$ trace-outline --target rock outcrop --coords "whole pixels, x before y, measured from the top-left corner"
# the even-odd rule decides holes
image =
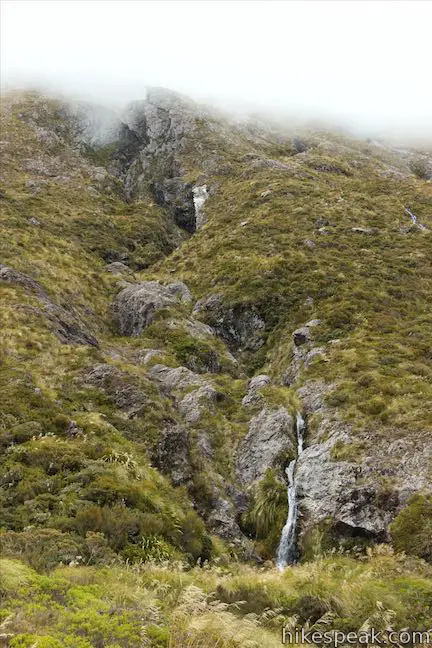
[[[147,393],[138,385],[132,376],[112,365],[106,364],[100,364],[95,366],[85,374],[84,379],[85,383],[96,387],[107,393],[118,408],[126,413],[129,418],[133,418],[144,415],[149,399]]]
[[[292,334],[292,354],[291,361],[284,373],[283,378],[283,383],[288,386],[296,382],[299,378],[301,374],[308,366],[313,359],[318,356],[323,356],[324,352],[323,348],[314,346],[313,335],[313,329],[321,324],[319,320],[312,320],[305,325],[295,330]]]
[[[256,351],[264,344],[264,338],[265,323],[254,305],[242,304],[228,305],[224,303],[220,295],[214,294],[197,302],[192,313],[196,316],[204,318],[214,329],[219,336],[226,342],[231,349],[236,350]]]
[[[151,190],[157,203],[167,210],[174,222],[181,228],[190,234],[203,225],[205,219],[203,205],[208,195],[206,185],[195,186],[184,179],[181,156],[189,145],[189,138],[197,132],[200,120],[209,120],[208,112],[200,110],[180,94],[161,88],[152,88],[148,90],[146,100],[132,102],[123,118],[124,123],[120,133],[120,141],[114,167],[124,181],[126,199],[130,201],[142,197],[149,188]]]
[[[185,367],[170,368],[163,365],[158,364],[153,366],[149,373],[149,377],[160,385],[161,392],[167,395],[173,395],[179,410],[187,423],[196,423],[204,411],[208,410],[212,411],[215,403],[224,396],[214,388],[209,381],[196,374]]]
[[[190,456],[190,446],[189,433],[186,428],[180,425],[174,425],[166,428],[162,431],[160,440],[153,454],[153,464],[164,474],[168,474],[174,486],[178,486],[189,481],[192,475]]]
[[[264,387],[271,385],[271,377],[265,374],[261,374],[251,379],[248,386],[248,392],[242,400],[242,406],[247,407],[261,403],[263,400],[260,390]]]
[[[277,410],[264,409],[251,419],[248,432],[239,445],[236,456],[236,470],[239,480],[244,486],[249,487],[256,481],[261,479],[268,468],[283,468],[295,451],[295,436],[294,421],[285,408],[281,407]]]
[[[403,441],[400,454],[393,440],[384,438],[376,439],[372,447],[364,435],[354,434],[350,426],[340,420],[337,413],[326,405],[325,396],[333,387],[320,382],[309,382],[297,391],[303,402],[307,417],[316,416],[319,423],[313,434],[307,435],[307,445],[298,461],[296,475],[302,520],[303,534],[308,528],[330,518],[335,535],[369,538],[381,542],[390,540],[389,525],[410,495],[428,486],[430,474],[425,457],[432,458],[432,445],[426,441],[415,449],[413,442]],[[389,491],[388,482],[389,477],[393,486]],[[338,457],[338,448],[342,453],[342,457]]]
[[[155,281],[146,281],[138,284],[132,284],[123,289],[117,296],[112,307],[112,311],[121,335],[132,336],[139,336],[144,329],[152,323],[157,312],[165,308],[181,303],[189,303],[193,297],[186,285],[180,282],[175,282],[165,286]]]

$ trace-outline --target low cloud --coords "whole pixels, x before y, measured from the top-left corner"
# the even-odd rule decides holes
[[[237,111],[262,110],[288,114],[304,120],[319,118],[374,136],[396,136],[427,141],[432,139],[432,85],[430,81],[430,26],[432,22],[432,3],[413,1],[336,2],[220,1],[118,1],[54,2],[2,0],[1,69],[3,87],[41,85],[48,89],[117,106],[144,96],[146,85],[166,86],[202,101]]]

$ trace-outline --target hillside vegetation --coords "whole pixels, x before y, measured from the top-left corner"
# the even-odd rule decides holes
[[[1,641],[12,648],[280,646],[281,627],[298,625],[344,631],[367,627],[428,629],[432,618],[431,560],[432,296],[432,213],[431,152],[354,139],[349,134],[303,128],[300,132],[271,119],[240,122],[158,88],[121,115],[110,115],[110,128],[101,134],[96,127],[101,109],[36,94],[12,92],[2,98],[1,126],[0,349],[0,523],[2,616]],[[285,467],[296,456],[295,419],[301,411],[306,421],[305,451],[298,460],[300,522],[297,531],[300,562],[279,574],[273,563],[287,512]]]

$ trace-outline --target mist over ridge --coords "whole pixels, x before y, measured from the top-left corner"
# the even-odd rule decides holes
[[[38,87],[48,92],[98,103],[120,110],[131,101],[145,98],[147,86],[161,86],[238,115],[257,113],[301,123],[321,123],[344,128],[362,137],[386,137],[417,144],[432,142],[432,88],[426,81],[428,64],[428,27],[432,18],[432,5],[421,2],[265,2],[107,2],[6,2],[2,6],[2,44],[1,71],[2,87]]]

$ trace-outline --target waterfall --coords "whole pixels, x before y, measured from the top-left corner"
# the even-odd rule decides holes
[[[411,210],[411,209],[406,207],[405,210],[405,211],[410,217],[413,224],[416,225],[417,223],[417,217]]]
[[[427,230],[426,226],[418,222],[417,216],[413,213],[411,209],[407,207],[405,207],[405,213],[409,215],[411,219],[413,225],[417,226],[419,229],[424,230],[422,231]]]
[[[298,457],[303,453],[303,440],[305,425],[304,419],[300,413],[297,413],[296,420],[297,450],[297,458],[291,461],[286,471],[288,482],[288,515],[286,523],[282,531],[279,546],[277,552],[276,565],[282,571],[287,565],[295,563],[298,557],[298,553],[296,541],[298,512],[297,487],[295,472]]]

